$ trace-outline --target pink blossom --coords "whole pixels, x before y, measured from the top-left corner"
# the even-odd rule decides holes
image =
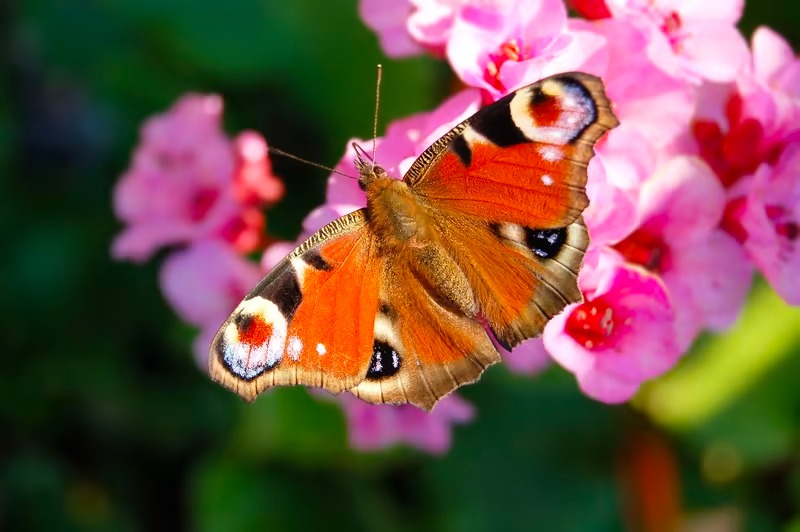
[[[638,225],[637,200],[640,187],[655,167],[655,156],[648,142],[630,124],[624,123],[608,133],[596,148],[596,156],[590,161],[588,169],[587,194],[590,199],[590,204],[583,214],[593,245],[613,244],[630,234]]]
[[[748,95],[740,93],[734,85],[721,86],[706,86],[701,91],[701,104],[691,130],[695,147],[685,148],[689,152],[695,151],[706,161],[726,187],[733,187],[742,178],[753,174],[763,162],[774,163],[788,143],[800,141],[800,122],[796,121],[800,107],[796,102],[794,109],[787,105],[782,113],[778,111],[775,95],[762,88],[751,90]]]
[[[571,30],[567,25],[567,14],[562,0],[514,0],[499,6],[491,4],[492,10],[463,10],[455,19],[447,45],[447,56],[456,74],[468,85],[480,88],[493,100],[515,89],[556,73],[575,70],[594,72],[594,66],[600,59],[605,40],[596,33],[579,29]]]
[[[631,21],[646,31],[648,36],[647,53],[654,63],[672,76],[699,83],[703,79],[718,82],[733,81],[747,59],[747,44],[735,26],[743,11],[744,0],[607,0],[606,4],[613,17]]]
[[[584,212],[584,220],[594,245],[611,244],[617,242],[629,234],[636,226],[638,222],[636,207],[636,193],[622,188],[613,182],[613,174],[607,168],[602,157],[597,157],[590,162],[588,171],[589,175],[586,188],[591,203]],[[611,159],[610,164],[617,162]]]
[[[342,394],[339,398],[348,424],[350,444],[355,449],[372,451],[400,444],[407,444],[433,454],[441,454],[449,450],[451,443],[451,425],[464,423],[472,419],[474,415],[472,406],[460,397],[452,394],[442,399],[430,414],[411,405],[370,405],[349,394]]]
[[[753,76],[759,83],[790,99],[796,100],[800,99],[800,62],[788,42],[781,36],[769,28],[761,25],[752,35],[752,67]]]
[[[761,165],[752,179],[752,186],[746,198],[740,222],[746,234],[743,244],[750,257],[778,293],[790,304],[800,305],[800,248],[797,243],[800,230],[800,144],[795,144],[784,152],[774,168],[767,164]]]
[[[589,70],[604,42],[595,33],[568,30],[566,10],[562,0],[433,0],[361,0],[360,11],[367,25],[378,32],[383,48],[392,56],[412,54],[417,50],[408,40],[408,36],[420,46],[437,55],[445,55],[455,71],[467,85],[483,89],[488,102],[514,89],[556,73],[574,70]]]
[[[453,26],[461,19],[476,21],[488,27],[499,25],[502,18],[510,13],[515,0],[410,0],[415,8],[408,21],[408,30],[412,37],[419,43],[435,54],[443,56],[453,31]]]
[[[443,56],[455,22],[458,17],[490,19],[498,20],[511,0],[484,0],[479,2],[472,0],[360,0],[359,11],[361,17],[369,28],[377,32],[383,49],[389,56],[400,57],[411,55],[427,50],[436,55]]]
[[[543,339],[546,349],[556,361],[575,375],[583,392],[596,399],[610,403],[623,402],[633,396],[642,382],[660,375],[672,367],[681,353],[675,340],[674,327],[674,311],[665,288],[658,278],[641,268],[624,263],[619,255],[606,249],[594,248],[588,255],[579,277],[579,284],[586,300],[582,303],[570,305],[563,312],[552,319],[545,328]]]
[[[725,208],[726,192],[709,168],[696,157],[681,156],[671,159],[662,164],[642,187],[639,205],[641,227],[614,247],[625,259],[660,275],[675,305],[676,333],[680,347],[685,350],[704,327],[722,328],[730,326],[738,315],[750,286],[752,269],[743,251],[732,237],[718,228]]]
[[[735,84],[716,85],[708,83],[701,88],[697,115],[691,126],[691,137],[679,148],[689,153],[698,153],[714,171],[721,182],[729,191],[729,199],[722,225],[732,236],[743,242],[747,236],[741,220],[749,188],[754,183],[752,176],[764,163],[773,167],[784,151],[800,143],[800,90],[795,80],[800,80],[800,62],[783,39],[767,28],[760,28],[754,33],[752,60],[740,75]]]
[[[362,19],[369,28],[377,33],[383,50],[389,57],[405,57],[419,54],[423,52],[423,48],[412,37],[408,30],[409,17],[413,11],[412,0],[360,0],[359,7],[359,13]]]
[[[243,204],[261,204],[272,205],[282,198],[284,191],[284,184],[273,175],[271,163],[268,156],[268,148],[265,140],[260,134],[253,131],[245,131],[236,136],[233,142],[234,152],[237,163],[233,179],[234,193],[236,200]]]
[[[220,128],[222,101],[217,95],[190,95],[179,100],[167,113],[152,118],[142,127],[141,143],[135,151],[129,168],[119,181],[114,192],[114,208],[117,216],[127,225],[112,245],[112,253],[117,259],[145,260],[160,247],[190,242],[199,238],[212,237],[226,240],[242,251],[251,251],[259,245],[264,226],[263,214],[250,202],[243,202],[236,196],[234,183],[238,168],[235,148]],[[252,165],[241,173],[246,182],[240,189],[253,188],[261,180],[259,194],[276,179],[270,174],[264,174],[263,157],[260,171],[254,172]],[[273,199],[283,192],[276,188],[269,194]],[[251,146],[255,133],[247,135]]]

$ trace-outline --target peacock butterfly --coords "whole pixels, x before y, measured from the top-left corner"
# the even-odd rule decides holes
[[[346,390],[371,403],[410,403],[430,411],[437,401],[461,385],[475,381],[487,367],[501,360],[486,329],[507,349],[541,333],[546,323],[571,303],[582,300],[576,280],[589,239],[580,214],[588,205],[585,186],[594,144],[605,132],[618,124],[599,79],[581,72],[555,75],[518,90],[485,107],[438,139],[417,158],[402,180],[394,179],[361,152],[356,161],[368,206],[332,221],[296,248],[259,282],[220,327],[210,349],[209,368],[212,378],[249,400],[273,386],[298,384],[323,388],[336,394]]]

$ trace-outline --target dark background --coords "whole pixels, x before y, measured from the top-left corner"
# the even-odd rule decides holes
[[[613,530],[680,509],[699,530],[800,530],[800,316],[759,284],[739,325],[729,335],[704,338],[674,373],[645,389],[632,406],[608,407],[582,397],[572,377],[557,367],[531,379],[496,368],[462,394],[476,406],[477,420],[455,430],[452,451],[435,458],[403,448],[369,455],[348,450],[343,418],[335,405],[314,400],[302,389],[279,390],[248,406],[198,371],[189,350],[194,331],[177,319],[162,298],[157,283],[158,257],[143,266],[111,262],[108,245],[120,228],[111,211],[111,188],[126,166],[143,118],[165,110],[185,91],[218,92],[226,99],[226,130],[257,129],[274,145],[320,163],[335,164],[349,138],[371,136],[375,63],[384,63],[381,123],[437,106],[453,83],[447,66],[428,57],[392,62],[381,55],[375,38],[358,20],[355,1],[179,0],[33,0],[0,3],[0,197],[3,366],[0,372],[0,530],[230,530],[323,528],[357,530]],[[305,214],[323,201],[325,173],[279,158],[273,164],[288,186],[286,199],[268,213],[270,235],[293,239]],[[749,2],[742,31],[766,22],[798,45],[800,8],[794,0]]]

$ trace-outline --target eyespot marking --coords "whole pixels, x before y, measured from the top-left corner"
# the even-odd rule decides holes
[[[525,242],[527,247],[539,258],[552,258],[557,255],[565,243],[567,238],[567,232],[566,228],[550,229],[544,230],[525,228]]]
[[[564,145],[574,142],[597,118],[597,109],[589,91],[581,82],[568,76],[564,76],[554,79],[550,79],[541,85],[517,92],[509,102],[509,108],[514,124],[526,138],[532,141],[556,145]]]
[[[287,329],[287,322],[275,303],[257,296],[241,303],[235,312],[235,317],[225,328],[217,348],[218,354],[227,368],[234,374],[245,380],[252,380],[267,370],[273,368],[280,362],[285,348]]]
[[[393,376],[400,370],[401,361],[398,352],[389,344],[375,339],[373,346],[373,353],[365,379],[375,380]]]

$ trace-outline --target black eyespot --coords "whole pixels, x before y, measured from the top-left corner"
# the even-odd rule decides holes
[[[549,229],[545,230],[525,228],[525,241],[528,248],[531,249],[536,256],[542,258],[552,258],[556,256],[566,242],[567,233],[566,228]]]
[[[375,380],[393,376],[400,370],[400,357],[396,350],[388,344],[379,340],[375,340],[373,346],[373,352],[366,378],[366,379]]]

